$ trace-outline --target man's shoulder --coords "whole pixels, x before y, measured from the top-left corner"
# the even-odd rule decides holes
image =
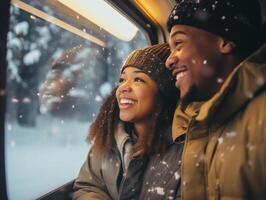
[[[266,87],[264,87],[264,89],[257,95],[253,97],[252,98],[247,107],[248,108],[253,108],[251,109],[257,108],[261,108],[262,110],[263,106],[265,109],[266,103]]]
[[[257,95],[251,99],[251,100],[244,109],[244,115],[249,118],[251,117],[251,118],[255,119],[255,118],[264,120],[265,119],[266,121],[266,89],[265,89],[262,91]]]

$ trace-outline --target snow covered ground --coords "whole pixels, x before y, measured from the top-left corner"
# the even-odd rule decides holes
[[[89,123],[74,121],[64,121],[46,116],[39,116],[37,120],[37,126],[32,128],[19,126],[15,123],[13,124],[9,122],[6,123],[6,167],[7,179],[8,195],[10,200],[27,200],[34,199],[60,186],[76,177],[80,168],[86,157],[89,147],[85,140]]]

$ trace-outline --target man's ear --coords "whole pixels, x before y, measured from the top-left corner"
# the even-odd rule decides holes
[[[221,37],[219,40],[219,49],[222,54],[228,54],[232,53],[235,49],[236,48],[236,44],[232,41],[227,40]]]

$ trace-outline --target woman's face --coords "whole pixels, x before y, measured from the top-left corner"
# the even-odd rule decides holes
[[[120,84],[116,92],[116,96],[118,103],[120,111],[119,116],[122,121],[130,122],[135,123],[141,122],[142,123],[150,119],[156,108],[156,103],[158,92],[158,86],[149,76],[139,69],[134,67],[127,67],[122,73],[120,77]]]

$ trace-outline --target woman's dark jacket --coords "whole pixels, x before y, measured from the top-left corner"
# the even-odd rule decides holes
[[[180,193],[180,189],[181,179],[180,174],[181,160],[184,141],[184,137],[179,137],[178,141],[172,142],[169,145],[167,149],[164,153],[153,156],[150,161],[145,172],[141,193],[139,199],[142,200],[159,200],[172,199],[176,200],[181,199]]]

